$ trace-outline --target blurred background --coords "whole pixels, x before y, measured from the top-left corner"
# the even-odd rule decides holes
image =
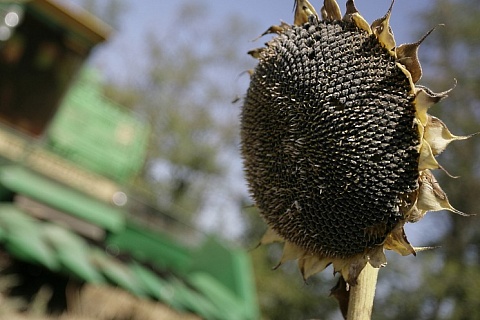
[[[239,115],[249,79],[247,71],[257,64],[246,52],[263,45],[269,36],[253,41],[271,25],[293,21],[293,1],[251,0],[234,1],[80,0],[46,0],[16,1],[0,0],[0,319],[341,319],[336,302],[328,295],[336,280],[330,268],[304,283],[294,263],[289,263],[272,272],[282,253],[278,246],[255,248],[266,228],[252,204],[244,182],[239,147]],[[464,217],[446,212],[435,212],[405,229],[412,245],[440,247],[408,258],[388,253],[388,266],[380,271],[373,319],[480,319],[480,294],[480,234],[477,217]],[[395,2],[391,22],[397,43],[414,42],[434,26],[445,23],[426,39],[419,52],[425,76],[419,82],[437,92],[457,87],[430,113],[444,120],[454,134],[461,135],[480,131],[480,27],[480,6],[476,0],[440,0],[425,2],[405,0]],[[479,213],[480,170],[478,137],[452,144],[438,160],[457,180],[438,170],[435,174],[455,207],[465,213]],[[384,15],[391,2],[386,0],[357,1],[357,7],[368,22]]]

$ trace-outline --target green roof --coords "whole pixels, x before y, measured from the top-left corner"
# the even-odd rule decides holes
[[[16,165],[8,165],[0,167],[0,184],[4,187],[15,192],[23,194],[40,201],[56,209],[66,212],[84,220],[95,224],[109,231],[117,231],[124,228],[125,220],[125,214],[119,209],[88,196],[78,191],[69,188],[59,183],[44,177],[26,168]]]
[[[41,221],[23,210],[20,203],[0,202],[0,239],[9,253],[17,258],[46,268],[52,271],[66,274],[89,283],[110,283],[129,291],[139,297],[154,299],[162,302],[178,310],[191,311],[207,319],[257,319],[258,313],[253,281],[253,274],[248,256],[241,250],[226,246],[213,237],[208,237],[196,247],[189,248],[171,239],[166,235],[154,232],[130,219],[128,214],[119,208],[100,201],[52,180],[20,165],[4,164],[0,169],[0,187],[32,199],[58,211],[75,217],[105,231],[104,238],[92,242],[76,233],[66,225],[59,225],[52,221]],[[129,257],[126,261],[118,257],[125,255]],[[153,270],[162,270],[161,275]]]
[[[67,93],[47,132],[47,142],[52,150],[70,160],[90,170],[119,182],[127,182],[138,173],[143,166],[149,141],[150,128],[148,124],[135,118],[132,113],[104,96],[101,91],[101,83],[94,71],[85,70]]]
[[[53,271],[71,275],[78,279],[91,283],[108,283],[116,285],[140,297],[158,300],[178,310],[191,311],[206,319],[237,319],[241,320],[255,319],[259,316],[256,304],[252,303],[251,297],[245,297],[237,294],[207,272],[199,271],[193,271],[177,274],[173,272],[162,276],[155,272],[138,261],[125,262],[110,254],[100,247],[90,244],[83,238],[68,229],[51,222],[38,220],[11,203],[0,203],[0,240],[11,254],[19,259],[48,268]]]

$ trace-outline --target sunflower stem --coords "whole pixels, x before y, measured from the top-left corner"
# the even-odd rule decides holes
[[[374,268],[368,262],[365,267],[359,275],[357,285],[350,287],[350,293],[347,316],[347,320],[370,320],[372,312],[377,280],[379,268]]]

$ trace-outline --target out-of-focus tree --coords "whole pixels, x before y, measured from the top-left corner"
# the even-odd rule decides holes
[[[105,94],[133,111],[150,123],[152,132],[145,169],[134,186],[147,190],[145,195],[163,212],[191,224],[204,209],[219,199],[232,196],[224,178],[232,163],[224,161],[238,152],[238,106],[231,105],[233,98],[243,90],[236,79],[249,65],[249,56],[237,49],[239,41],[248,41],[248,25],[236,16],[224,17],[223,28],[214,27],[209,21],[215,21],[205,3],[187,3],[180,7],[166,28],[159,30],[151,29],[137,36],[144,39],[140,51],[133,43],[123,51],[117,51],[115,59],[121,62],[124,74],[128,74],[127,81],[110,78],[104,86]],[[134,4],[130,2],[84,0],[86,8],[122,29],[121,18],[124,10],[133,9]]]
[[[380,287],[388,283],[385,297],[379,297],[374,312],[374,319],[480,319],[479,309],[480,297],[478,290],[480,286],[480,233],[478,217],[465,217],[450,213],[428,213],[434,216],[425,231],[425,236],[432,235],[447,226],[447,231],[441,239],[424,245],[441,246],[441,248],[420,253],[416,259],[391,259],[387,268],[380,273]],[[480,7],[476,0],[438,0],[431,3],[429,10],[415,18],[419,29],[427,30],[438,24],[444,24],[425,40],[420,49],[420,56],[425,74],[421,82],[437,92],[449,89],[458,83],[447,98],[428,112],[444,120],[451,131],[458,135],[462,135],[480,131],[480,40]],[[449,197],[450,202],[458,209],[467,213],[479,213],[480,201],[478,194],[480,187],[480,137],[473,137],[469,140],[452,143],[444,154],[439,156],[439,161],[451,174],[461,176],[457,179],[453,179],[439,169],[435,174]]]

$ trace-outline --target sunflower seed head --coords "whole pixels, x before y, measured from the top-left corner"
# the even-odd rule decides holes
[[[384,249],[394,250],[403,255],[415,254],[417,249],[408,242],[403,227],[406,222],[419,221],[427,211],[448,210],[463,214],[452,207],[430,171],[441,167],[435,158],[450,142],[469,138],[451,134],[443,122],[427,113],[429,108],[447,96],[447,92],[435,94],[428,88],[414,85],[421,75],[421,68],[416,54],[418,47],[426,36],[416,43],[397,47],[389,23],[394,1],[385,16],[369,25],[359,13],[352,0],[347,1],[346,13],[343,17],[335,0],[325,0],[321,13],[323,21],[319,21],[314,8],[306,1],[297,0],[294,23],[275,30],[277,34],[257,56],[259,63],[252,74],[241,117],[241,149],[244,160],[245,174],[252,197],[270,228],[262,242],[285,241],[284,254],[278,266],[288,260],[296,260],[305,279],[331,264],[351,286],[367,262],[377,268],[386,265]]]

